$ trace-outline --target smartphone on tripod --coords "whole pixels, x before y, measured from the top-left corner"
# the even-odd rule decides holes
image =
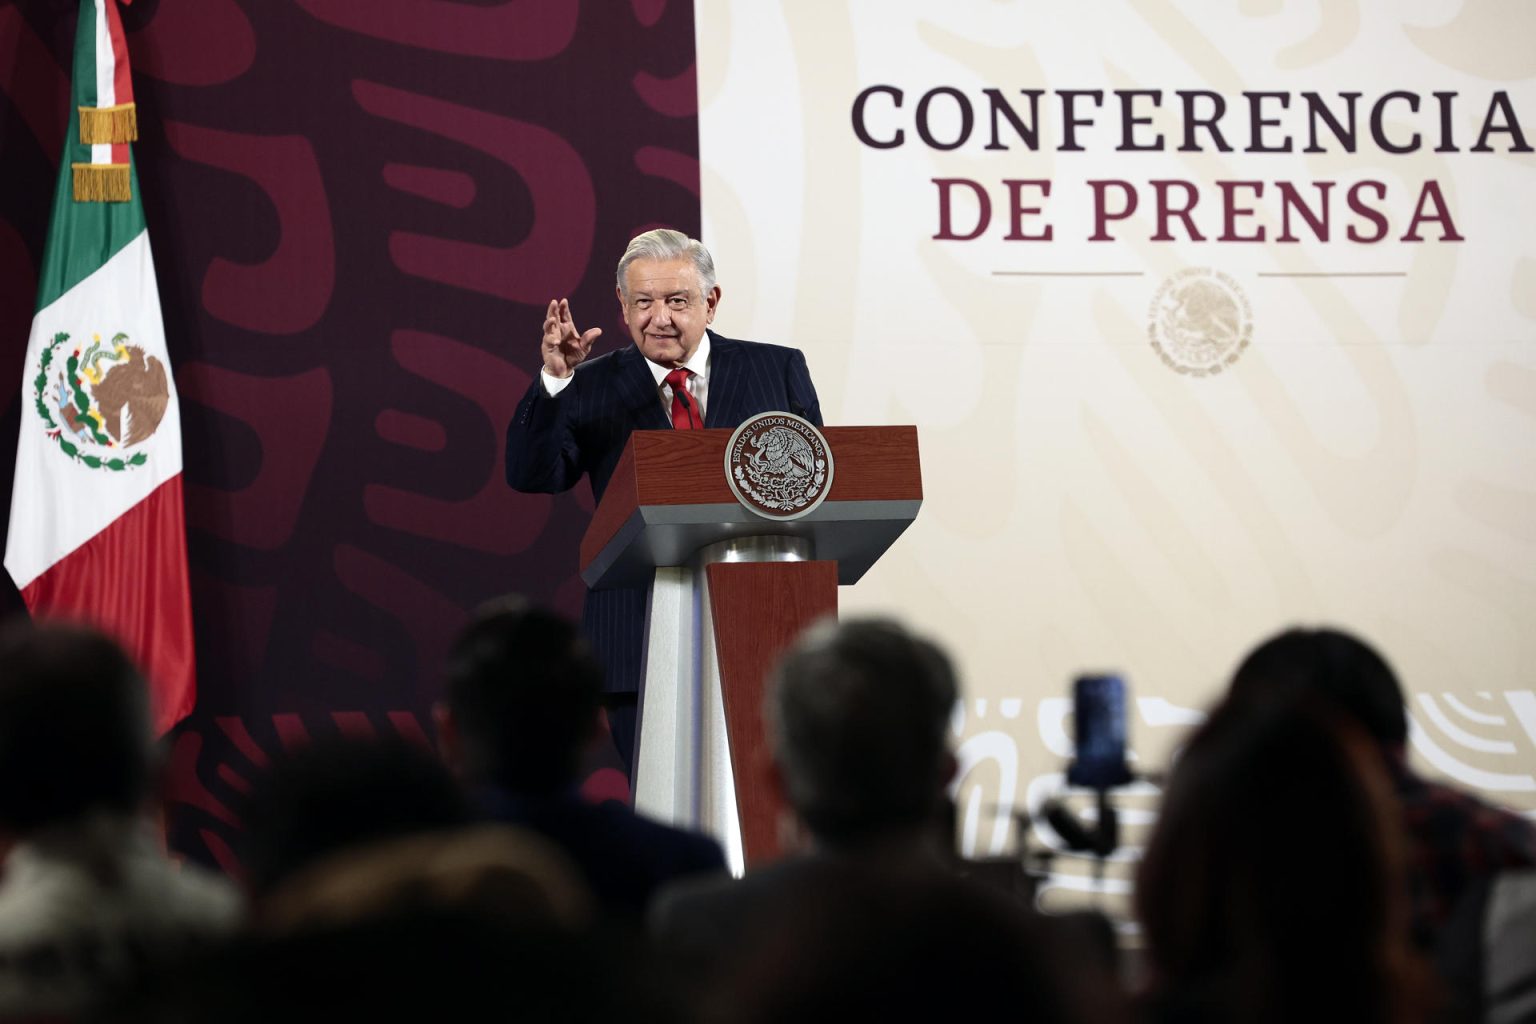
[[[1132,774],[1127,762],[1126,685],[1123,677],[1115,674],[1091,674],[1077,677],[1073,685],[1075,755],[1067,770],[1068,784],[1102,791],[1132,782]]]

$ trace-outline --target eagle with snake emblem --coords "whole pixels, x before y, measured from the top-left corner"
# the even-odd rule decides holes
[[[815,454],[810,445],[801,435],[783,426],[776,426],[751,441],[754,448],[748,459],[754,481],[789,478],[798,479],[812,476],[815,471]]]

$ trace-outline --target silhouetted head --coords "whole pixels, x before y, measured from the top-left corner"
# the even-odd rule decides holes
[[[72,821],[96,811],[131,813],[138,809],[148,794],[152,772],[152,737],[146,688],[139,672],[115,642],[84,626],[15,623],[0,632],[0,829],[23,836],[45,826]]]
[[[244,809],[246,881],[254,896],[265,897],[276,885],[317,862],[343,850],[355,850],[380,841],[456,827],[471,819],[470,808],[455,779],[432,750],[398,739],[332,738],[318,739],[277,759],[266,776],[259,780]]]
[[[294,930],[406,913],[457,910],[532,927],[584,928],[592,921],[592,896],[578,869],[549,839],[534,832],[503,824],[479,824],[461,828],[439,829],[373,842],[326,856],[285,880],[265,899],[260,920],[265,928]]]
[[[519,599],[508,597],[483,608],[457,640],[449,660],[445,699],[447,723],[463,771],[472,781],[495,783],[517,793],[551,792],[574,783],[585,748],[597,729],[603,670],[572,622],[550,610],[530,606]]]
[[[1237,670],[1230,686],[1231,699],[1246,702],[1267,702],[1309,695],[1327,701],[1385,748],[1401,748],[1407,741],[1407,724],[1402,687],[1385,659],[1362,640],[1338,630],[1295,628],[1267,640],[1248,654]]]
[[[930,824],[954,769],[945,737],[958,690],[949,660],[939,648],[889,621],[822,622],[808,630],[782,659],[771,682],[769,713],[775,756],[790,804],[820,842],[841,845]]]
[[[1287,701],[1225,702],[1193,736],[1171,775],[1155,828],[1138,871],[1135,900],[1144,931],[1153,1000],[1173,1020],[1291,1021],[1324,1009],[1333,1020],[1381,1021],[1410,1019],[1395,1016],[1415,995],[1408,940],[1406,890],[1389,780],[1375,744],[1330,705],[1314,697]]]

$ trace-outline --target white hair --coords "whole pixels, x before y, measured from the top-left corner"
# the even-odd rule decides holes
[[[676,230],[661,228],[642,233],[631,240],[617,266],[617,284],[621,294],[627,295],[626,273],[630,265],[639,260],[672,260],[686,258],[692,262],[697,272],[703,294],[708,294],[715,286],[715,266],[711,255],[702,242]]]

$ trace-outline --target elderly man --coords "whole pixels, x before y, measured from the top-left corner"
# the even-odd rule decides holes
[[[599,501],[630,434],[635,430],[733,428],[749,417],[768,411],[789,411],[821,426],[820,406],[802,353],[792,348],[730,339],[711,331],[721,296],[712,258],[703,244],[671,229],[656,229],[633,238],[618,264],[616,294],[634,345],[588,359],[602,329],[579,330],[566,299],[549,303],[541,343],[543,369],[519,404],[507,434],[508,483],[519,491],[549,493],[566,491],[586,475]],[[624,764],[631,765],[647,590],[621,589],[588,593],[582,623],[595,652],[605,664],[609,726]]]

